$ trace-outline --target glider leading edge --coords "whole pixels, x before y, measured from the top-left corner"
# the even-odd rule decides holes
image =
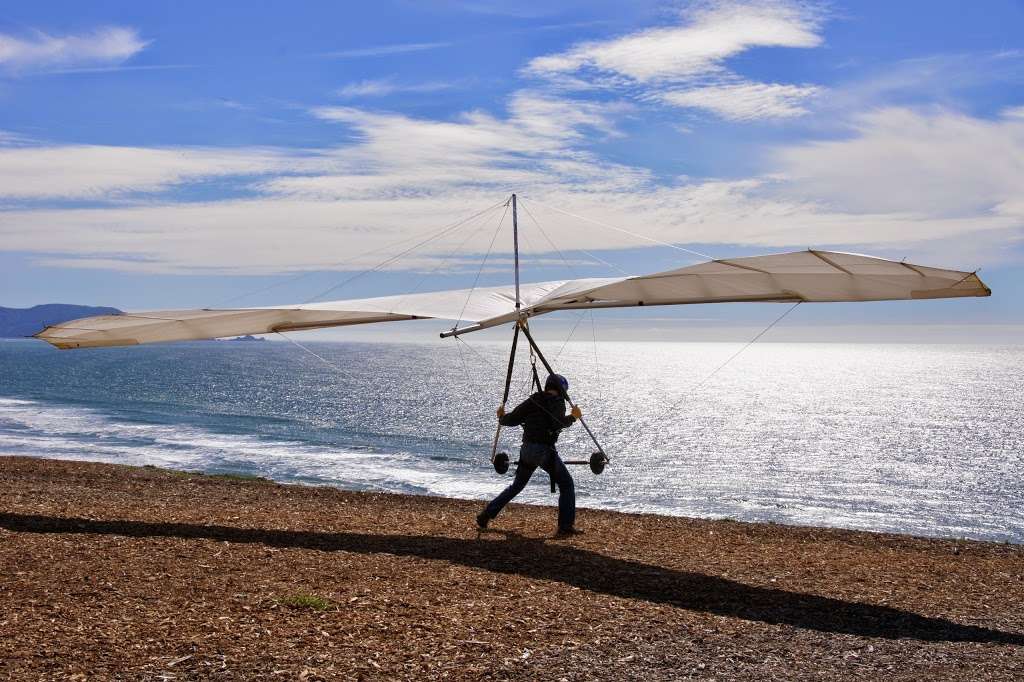
[[[441,334],[449,337],[561,310],[735,302],[854,302],[990,296],[991,291],[975,273],[928,267],[861,255],[828,251],[809,250],[780,254],[716,260],[649,275],[599,279],[579,279],[482,288],[256,308],[172,310],[135,312],[81,318],[48,327],[34,336],[62,349],[121,346],[171,341],[194,340],[428,318],[472,323]]]

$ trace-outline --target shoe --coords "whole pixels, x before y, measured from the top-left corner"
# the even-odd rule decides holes
[[[557,538],[562,538],[575,536],[582,535],[584,531],[577,529],[573,527],[567,528],[559,528],[555,536]]]
[[[479,513],[476,517],[476,523],[479,529],[483,530],[487,529],[490,518],[487,514],[486,510]]]

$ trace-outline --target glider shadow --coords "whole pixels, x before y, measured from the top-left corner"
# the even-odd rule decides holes
[[[212,525],[88,519],[0,513],[0,526],[14,532],[103,534],[133,537],[170,537],[259,544],[275,547],[376,554],[380,553],[443,561],[504,574],[513,574],[559,582],[597,593],[669,605],[680,608],[771,624],[787,625],[822,632],[891,639],[907,638],[927,642],[970,642],[1024,645],[1024,635],[959,623],[899,609],[746,584],[716,576],[678,570],[608,556],[568,545],[506,533],[506,541],[499,542],[465,538],[255,529]]]

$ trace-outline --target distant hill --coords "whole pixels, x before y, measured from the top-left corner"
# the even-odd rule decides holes
[[[220,340],[224,341],[237,342],[266,342],[268,339],[261,337],[257,337],[250,335],[244,335]]]
[[[10,308],[0,307],[0,338],[25,338],[39,332],[47,326],[75,319],[89,316],[121,313],[119,309],[108,307],[98,307],[64,304],[44,304],[25,309]]]

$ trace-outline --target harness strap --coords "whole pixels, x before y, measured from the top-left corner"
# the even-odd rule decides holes
[[[537,357],[532,345],[529,348],[529,355],[531,367],[532,379],[536,392],[540,392],[543,390],[537,370]]]

